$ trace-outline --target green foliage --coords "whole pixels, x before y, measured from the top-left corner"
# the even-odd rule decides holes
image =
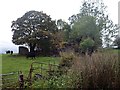
[[[96,24],[95,18],[91,16],[84,16],[80,18],[79,21],[75,22],[73,26],[72,25],[73,32],[72,33],[74,34],[71,34],[75,36],[72,38],[76,37],[75,38],[83,36],[81,37],[85,37],[88,36],[93,37],[95,32],[95,34],[98,34],[99,33],[98,28]],[[93,34],[93,32],[94,32],[94,33]]]
[[[82,38],[81,37],[85,39],[86,37],[90,37],[91,38],[95,41],[95,45],[98,47],[102,45],[102,39],[100,38],[103,38],[105,42],[105,44],[110,44],[110,43],[112,39],[111,38],[115,36],[118,31],[116,28],[116,24],[115,26],[112,21],[107,17],[109,16],[105,14],[106,12],[105,13],[106,9],[105,11],[106,8],[103,3],[102,3],[98,5],[97,3],[93,3],[92,1],[85,1],[82,5],[81,10],[80,8],[80,13],[79,13],[76,15],[71,16],[69,19],[70,22],[72,26],[72,29],[70,37],[74,39],[78,38]]]
[[[64,52],[60,52],[61,60],[59,65],[60,67],[60,69],[65,70],[67,70],[72,66],[74,58],[75,58],[75,54],[72,50],[68,50]]]
[[[54,89],[63,88],[61,89],[65,88],[64,89],[68,88],[72,88],[71,87],[69,83],[71,83],[68,81],[72,80],[72,77],[64,75],[62,75],[59,77],[55,76],[47,80],[42,80],[42,79],[37,81],[33,84],[32,88],[45,88]]]
[[[71,29],[70,25],[66,22],[61,19],[59,19],[58,21],[57,19],[57,24],[58,30],[63,32],[64,33],[64,37],[63,37],[66,42],[69,38],[69,36]]]
[[[96,23],[96,18],[92,16],[83,16],[78,20],[80,21],[75,22],[72,28],[72,30],[70,34],[70,37],[74,39],[79,38],[83,37],[81,38],[84,39],[85,39],[89,37],[93,39],[95,42],[97,47],[100,46],[101,46],[102,40],[101,42],[100,36],[100,32],[98,27]]]
[[[65,75],[63,75],[59,77],[55,76],[52,78],[48,80],[48,88],[66,88],[67,84],[66,86],[67,83],[65,82],[69,81],[65,79],[67,79]]]
[[[17,19],[18,20],[12,22],[12,26],[11,26],[13,33],[12,42],[17,45],[20,45],[25,44],[29,46],[31,51],[31,49],[34,50],[36,46],[42,42],[46,42],[45,41],[47,42],[45,43],[50,42],[50,38],[52,37],[52,33],[56,32],[57,31],[57,27],[55,23],[55,21],[51,20],[50,15],[49,17],[46,13],[35,11],[30,11],[26,13],[21,17]]]
[[[88,49],[93,47],[95,45],[94,41],[90,38],[88,38],[86,39],[80,43],[80,47],[83,51],[87,51]]]
[[[54,46],[53,49],[61,49],[62,47],[62,42],[64,42],[64,38],[65,36],[64,31],[59,31],[55,33],[54,32],[52,42]]]

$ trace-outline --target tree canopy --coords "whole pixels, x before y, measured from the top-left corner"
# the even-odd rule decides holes
[[[114,37],[114,36],[117,32],[116,25],[114,25],[112,21],[108,18],[108,16],[105,11],[106,11],[106,5],[105,7],[103,3],[102,3],[98,5],[94,2],[91,1],[87,2],[85,1],[82,5],[81,10],[80,8],[80,13],[76,14],[77,15],[72,15],[69,19],[70,22],[72,27],[71,36],[70,34],[71,39],[77,38],[79,39],[83,38],[82,39],[88,38],[88,37],[94,40],[96,44],[97,48],[98,46],[102,46],[102,40],[103,38],[106,43],[104,44],[109,44],[109,41],[113,39],[111,38]]]
[[[84,16],[80,18],[79,21],[75,22],[72,28],[73,32],[72,30],[70,37],[73,39],[79,38],[82,39],[80,40],[85,39],[89,37],[95,41],[96,45],[99,45],[100,47],[101,43],[99,29],[96,23],[96,19],[94,17],[90,16]]]
[[[90,47],[94,47],[94,49],[98,49],[97,48],[102,46],[103,43],[107,46],[109,47],[113,39],[111,38],[116,37],[116,36],[118,32],[117,26],[111,21],[106,13],[106,5],[105,7],[103,3],[100,3],[99,5],[94,2],[90,1],[84,1],[82,5],[79,13],[70,17],[69,16],[69,21],[68,23],[60,19],[56,21],[52,20],[50,16],[45,13],[37,11],[32,11],[26,12],[23,16],[12,22],[11,28],[12,28],[13,33],[12,42],[17,45],[22,45],[24,44],[30,47],[30,52],[34,51],[36,49],[42,49],[42,50],[44,53],[50,51],[50,49],[54,49],[55,50],[60,48],[61,46],[62,48],[62,43],[66,43],[74,48],[74,46],[77,50],[79,47],[79,46],[83,48]],[[93,44],[94,42],[94,45],[91,45],[91,43]],[[86,44],[90,44],[90,46],[88,45]]]
[[[62,32],[64,35],[63,36],[65,37],[63,37],[66,42],[69,38],[69,34],[71,30],[71,26],[66,22],[61,19],[59,19],[58,21],[57,19],[57,24],[58,30]]]
[[[23,16],[19,18],[15,21],[12,22],[12,26],[11,26],[13,33],[12,42],[17,45],[20,45],[25,44],[29,46],[30,47],[30,51],[34,51],[35,47],[38,45],[40,45],[40,43],[50,42],[50,38],[53,36],[51,35],[57,31],[57,27],[55,23],[55,21],[53,21],[50,17],[50,16],[45,13],[37,11],[28,11],[30,12],[26,12]]]

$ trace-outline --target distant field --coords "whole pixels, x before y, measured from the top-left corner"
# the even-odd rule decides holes
[[[53,63],[55,62],[57,65],[59,62],[59,58],[55,57],[36,57],[36,59],[29,59],[31,58],[27,59],[27,58],[23,56],[11,55],[3,54],[2,57],[2,74],[4,74],[14,72],[21,71],[26,74],[28,74],[29,69],[32,62],[41,62],[50,63],[48,62]]]

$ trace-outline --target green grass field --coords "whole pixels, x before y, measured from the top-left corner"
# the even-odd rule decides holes
[[[32,62],[41,62],[50,63],[48,62],[53,63],[55,62],[57,65],[59,63],[60,59],[56,57],[36,57],[36,59],[27,59],[26,57],[22,56],[13,55],[3,54],[4,55],[0,55],[2,58],[2,74],[4,74],[12,72],[22,71],[24,73],[28,73],[30,66]],[[104,52],[108,51],[106,52],[113,53],[118,53],[119,52],[120,54],[120,50],[108,50],[104,51]]]
[[[46,70],[49,66],[49,64],[59,64],[60,58],[58,57],[37,57],[34,59],[28,58],[28,59],[24,56],[12,55],[6,54],[5,54],[1,55],[1,57],[2,65],[1,63],[2,67],[1,65],[2,69],[2,74],[6,75],[7,73],[7,76],[4,76],[3,82],[6,83],[2,86],[3,88],[8,87],[14,87],[14,86],[18,79],[18,71],[22,71],[23,74],[25,79],[27,79],[28,75],[29,75],[30,67],[33,62],[37,62],[41,63],[42,62],[47,64],[42,66],[44,67],[42,68],[46,68]],[[36,69],[38,70],[33,70],[35,71],[31,74],[38,72],[39,73],[41,73],[40,71],[41,69]],[[39,67],[40,68],[40,64],[34,64],[33,66],[35,67]],[[44,73],[45,76],[46,74],[46,72],[44,71],[43,70],[42,74]],[[10,73],[14,73],[14,75],[9,75]],[[6,80],[9,79],[11,80]]]
[[[36,59],[30,59],[32,58],[27,59],[27,58],[23,56],[11,55],[3,54],[2,57],[2,74],[4,74],[14,72],[21,71],[26,74],[27,74],[30,68],[31,63],[34,62],[41,62],[50,63],[48,62],[58,64],[60,59],[56,57],[36,57]]]

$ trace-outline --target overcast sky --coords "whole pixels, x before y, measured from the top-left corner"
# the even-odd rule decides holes
[[[48,15],[50,15],[52,19],[62,19],[66,21],[68,20],[68,18],[74,14],[75,14],[79,13],[80,7],[83,0],[0,0],[0,47],[8,47],[12,46],[11,40],[12,40],[11,23],[14,19],[15,20],[25,14],[26,12],[31,10],[42,11]],[[103,0],[103,1],[107,7],[107,10],[110,17],[113,21],[113,22],[117,24],[118,22],[118,1],[120,1],[120,0]]]

